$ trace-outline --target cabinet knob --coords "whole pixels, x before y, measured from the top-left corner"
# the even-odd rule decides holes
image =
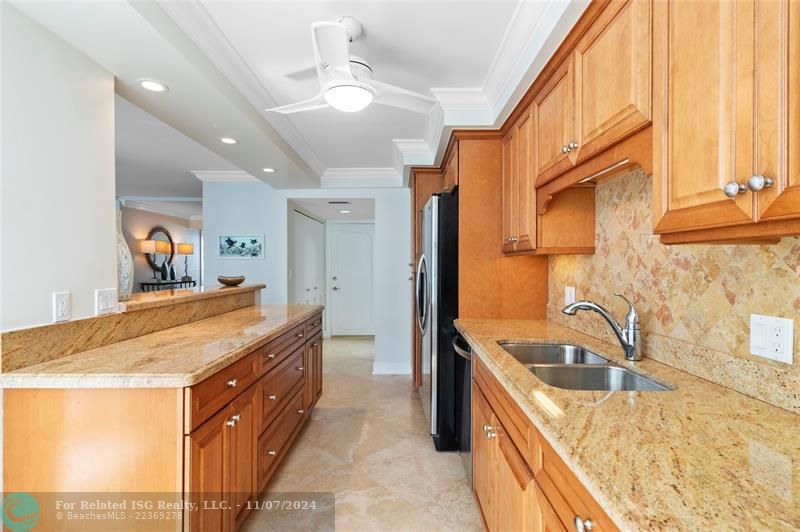
[[[312,342],[312,347],[317,347],[319,345],[318,342],[314,342],[313,344]]]
[[[304,409],[300,409],[296,411],[298,412],[297,413],[302,415],[303,413],[304,415]]]
[[[239,420],[240,422],[241,416],[239,414],[232,416],[226,423],[226,425],[230,427],[234,427]]]
[[[297,338],[302,338],[304,337],[304,333],[301,332],[296,335]]]
[[[277,396],[275,395],[269,395],[268,398],[269,400],[273,400],[273,401],[277,399]]]
[[[570,152],[571,150],[569,147],[569,145],[563,145],[561,148],[561,152],[565,154]]]
[[[231,379],[227,381],[227,385],[230,387],[236,387],[238,383],[237,379]]]
[[[745,193],[747,191],[747,187],[743,184],[741,184],[736,181],[731,181],[724,186],[723,191],[726,197],[733,199],[737,197],[737,195]]]
[[[304,367],[302,366],[298,367],[296,367],[297,372],[298,371],[301,371],[301,373],[304,369]]]
[[[768,178],[760,174],[755,174],[748,179],[747,187],[750,191],[754,192],[758,192],[766,188],[770,188],[774,185],[774,181],[772,178]]]
[[[494,431],[491,430],[486,432],[486,435],[488,439],[492,439],[497,437],[497,433]]]
[[[575,532],[581,532],[590,531],[594,529],[594,525],[591,519],[582,519],[579,515],[575,515],[574,520]]]
[[[578,148],[579,147],[578,143],[574,141],[570,141],[567,146],[569,150],[570,151],[571,151]]]
[[[275,456],[277,454],[276,450],[272,449],[269,449],[267,452],[267,454],[271,456]]]
[[[267,358],[271,360],[271,359],[275,359],[276,355],[276,354],[272,353],[274,354],[269,354],[268,353]]]
[[[485,433],[490,431],[492,430],[492,426],[488,424],[483,424],[482,427],[482,429]]]

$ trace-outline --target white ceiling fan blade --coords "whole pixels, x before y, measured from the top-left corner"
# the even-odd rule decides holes
[[[354,80],[350,69],[349,44],[345,26],[336,22],[322,21],[311,24],[313,49],[315,57],[317,70],[321,87],[334,80]]]
[[[265,111],[285,114],[289,114],[325,108],[329,107],[322,94],[319,94],[310,99],[268,109]]]
[[[405,109],[424,114],[430,112],[437,103],[436,99],[405,89],[371,79],[362,81],[371,86],[375,91],[375,95],[374,102],[381,104]]]

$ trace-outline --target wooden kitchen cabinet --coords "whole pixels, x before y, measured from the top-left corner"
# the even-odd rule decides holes
[[[253,385],[240,395],[229,405],[187,436],[187,451],[186,455],[190,496],[193,501],[205,501],[226,502],[230,504],[230,510],[223,509],[220,504],[206,506],[200,511],[189,514],[191,530],[219,530],[224,531],[237,529],[247,516],[247,501],[254,497],[256,464],[255,446],[257,425],[256,412],[257,407],[256,394],[257,385]]]
[[[459,183],[459,166],[458,145],[458,141],[455,141],[452,146],[445,164],[442,179],[443,183],[442,190],[444,192],[450,192],[454,190]]]
[[[570,153],[578,164],[632,133],[650,124],[651,118],[651,0],[628,0],[610,3],[577,43],[574,53],[576,145]]]
[[[536,95],[533,102],[535,146],[534,152],[537,186],[547,182],[571,167],[573,162],[570,158],[571,147],[576,143],[574,110],[575,104],[574,69],[574,57],[569,56],[555,71]]]
[[[307,345],[307,355],[306,374],[306,386],[308,389],[308,397],[310,400],[306,408],[310,408],[318,401],[322,394],[323,372],[322,347],[322,334],[320,331],[317,335],[311,338]]]
[[[667,243],[751,239],[800,234],[800,158],[798,152],[800,81],[797,67],[790,54],[800,52],[800,4],[789,0],[748,2],[656,2],[654,6],[654,102],[653,189],[654,230]],[[760,188],[757,175],[772,181]],[[695,31],[700,24],[709,31]]]
[[[539,432],[484,364],[478,359],[473,358],[472,417],[473,436],[472,449],[473,471],[473,491],[486,529],[491,532],[513,530],[556,531],[575,530],[575,519],[590,520],[594,531],[618,530],[606,514]]]

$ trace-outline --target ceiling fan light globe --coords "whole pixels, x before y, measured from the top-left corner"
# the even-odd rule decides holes
[[[357,112],[362,110],[371,104],[374,98],[373,91],[364,84],[339,84],[328,87],[324,92],[324,99],[330,106],[337,110],[345,112]]]

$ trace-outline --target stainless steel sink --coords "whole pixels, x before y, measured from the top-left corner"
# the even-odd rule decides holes
[[[627,391],[670,391],[670,388],[639,374],[622,367],[610,365],[576,365],[531,365],[527,368],[544,382],[555,387],[572,390]]]
[[[567,344],[543,344],[527,343],[499,342],[500,346],[512,356],[525,365],[536,364],[608,364],[608,360],[579,346]]]

